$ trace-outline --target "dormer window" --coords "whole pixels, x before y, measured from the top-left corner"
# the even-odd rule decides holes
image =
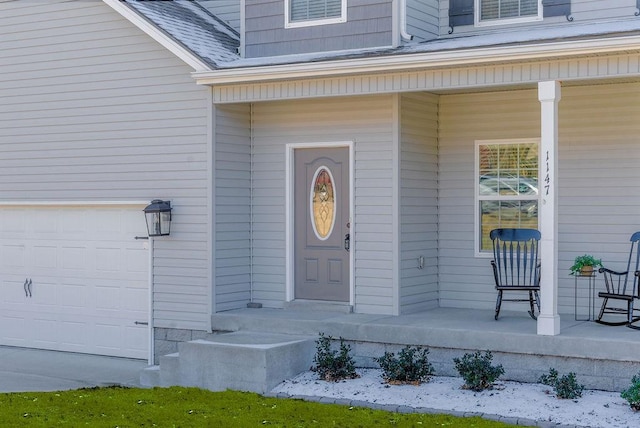
[[[480,26],[534,21],[543,19],[541,0],[475,0],[476,20],[476,25]]]
[[[291,28],[318,25],[346,22],[346,0],[285,0],[285,28]]]

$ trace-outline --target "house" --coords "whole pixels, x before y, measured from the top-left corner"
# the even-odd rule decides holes
[[[640,1],[524,0],[513,2],[466,0],[215,0],[159,2],[105,0],[101,2],[31,1],[0,2],[0,268],[1,272],[0,343],[157,360],[185,341],[209,337],[212,330],[224,330],[216,316],[252,306],[397,317],[442,309],[493,310],[495,297],[486,236],[497,225],[535,227],[542,232],[542,309],[537,321],[528,320],[535,336],[562,336],[560,315],[575,313],[574,279],[566,274],[575,255],[592,252],[614,268],[624,268],[628,237],[638,229],[640,213],[640,144]],[[142,209],[153,199],[170,200],[173,210],[172,235],[148,240],[132,238],[146,236]],[[525,187],[516,192],[496,190],[517,176]],[[632,371],[639,361],[623,360]]]

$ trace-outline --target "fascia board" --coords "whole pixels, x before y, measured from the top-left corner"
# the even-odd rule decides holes
[[[598,39],[590,39],[508,46],[497,46],[486,48],[475,48],[461,49],[438,52],[429,52],[372,57],[291,64],[249,66],[234,68],[228,68],[207,72],[196,72],[192,73],[198,84],[209,85],[241,84],[285,80],[294,80],[403,71],[497,63],[586,56],[640,50],[640,35]]]
[[[164,47],[191,67],[197,72],[204,72],[212,70],[209,66],[157,27],[153,25],[127,6],[126,3],[116,0],[101,0],[107,5]]]

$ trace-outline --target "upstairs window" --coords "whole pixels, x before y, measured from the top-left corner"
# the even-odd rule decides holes
[[[346,0],[285,0],[285,27],[290,28],[346,22]]]
[[[476,0],[476,21],[477,25],[485,25],[513,23],[540,20],[543,18],[541,0]]]

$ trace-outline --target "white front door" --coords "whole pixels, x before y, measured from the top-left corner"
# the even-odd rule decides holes
[[[146,236],[146,226],[141,208],[117,207],[0,207],[0,344],[17,346],[136,358],[148,358],[148,271],[149,267],[148,240],[135,240],[135,236]]]

